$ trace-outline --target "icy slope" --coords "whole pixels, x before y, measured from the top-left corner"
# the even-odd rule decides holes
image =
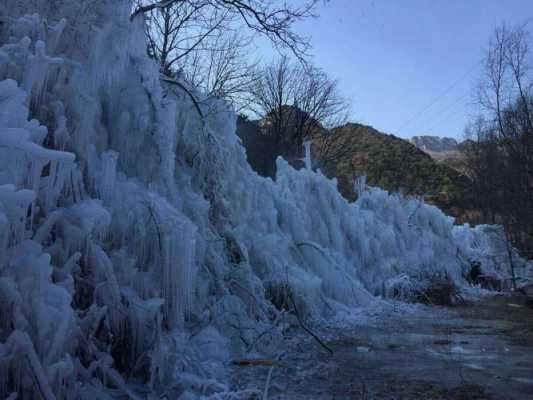
[[[50,398],[106,399],[118,394],[138,399],[143,391],[177,396],[186,390],[207,394],[226,391],[225,367],[230,358],[247,351],[275,352],[280,311],[290,294],[303,314],[325,315],[341,308],[366,305],[378,295],[398,294],[396,287],[422,274],[446,272],[459,286],[464,282],[452,221],[435,208],[360,184],[359,201],[350,205],[338,193],[335,182],[308,170],[296,171],[279,159],[277,182],[261,178],[251,171],[235,132],[235,116],[224,102],[205,98],[189,87],[199,103],[195,105],[179,84],[159,81],[158,67],[145,54],[143,26],[140,18],[130,22],[128,3],[108,0],[91,2],[38,0],[31,3],[1,0],[0,47],[0,398],[16,392]]]

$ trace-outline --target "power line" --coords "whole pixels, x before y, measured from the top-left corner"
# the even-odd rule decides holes
[[[461,104],[460,102],[464,99],[468,97],[471,91],[466,91],[456,98],[449,102],[444,103],[443,107],[439,108],[440,109],[433,110],[422,117],[423,123],[421,120],[420,126],[426,125],[432,127],[428,129],[433,129],[437,124],[436,120],[440,122],[447,114],[446,113],[452,109],[455,109],[457,105]]]
[[[533,21],[533,16],[532,16],[527,19],[525,21],[522,25],[523,28],[525,28],[529,23]]]
[[[462,100],[466,99],[470,94],[471,93],[467,92],[462,95],[454,101],[439,112],[438,111],[436,119],[434,119],[433,123],[428,130],[428,132],[432,130],[438,125],[442,122],[441,121],[445,119],[445,117],[447,117],[452,114],[451,113],[447,113],[448,111],[453,110],[455,111],[457,105],[463,105]]]
[[[419,111],[416,113],[403,124],[400,127],[397,131],[397,134],[400,134],[402,130],[425,113],[429,109],[434,105],[440,101],[440,99],[446,95],[465,79],[477,68],[479,64],[477,61],[469,70],[456,81],[454,82]],[[448,106],[440,113],[438,113],[441,117],[446,111],[450,110],[454,106],[460,101],[468,95],[462,95],[459,99]],[[524,27],[533,21],[533,15],[525,20],[521,26]],[[437,124],[433,124],[429,130],[433,129]],[[442,119],[442,117],[438,119],[439,123]]]
[[[423,108],[406,121],[397,131],[398,134],[407,126],[417,119],[422,115],[430,108],[453,89],[460,83],[464,80],[478,67],[479,63],[477,61],[467,72],[454,82],[442,92],[431,101]]]
[[[461,105],[462,100],[468,97],[469,93],[464,93],[466,94],[462,95],[457,99],[440,111],[436,112],[437,116],[432,125],[428,128],[428,132],[430,132],[446,118],[452,114],[447,112],[451,110],[455,111],[457,105]],[[524,21],[521,26],[524,28],[533,21],[533,15]]]

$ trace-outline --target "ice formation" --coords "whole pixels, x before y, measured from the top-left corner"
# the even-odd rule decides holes
[[[280,158],[276,182],[257,176],[247,164],[244,151],[235,133],[235,115],[223,101],[206,98],[190,87],[197,98],[202,118],[188,95],[170,81],[161,82],[157,65],[146,56],[142,18],[129,19],[130,5],[125,1],[102,0],[91,2],[38,0],[31,2],[0,0],[0,263],[0,397],[7,398],[14,393],[48,399],[111,399],[115,394],[137,399],[148,393],[178,396],[182,393],[212,394],[227,391],[224,367],[233,356],[251,351],[270,353],[280,334],[273,328],[289,292],[303,314],[320,315],[368,304],[378,296],[391,296],[422,273],[444,272],[459,286],[465,285],[464,276],[469,258],[483,258],[486,268],[495,268],[487,228],[453,227],[453,220],[434,207],[358,183],[359,198],[350,204],[337,191],[336,182],[308,169],[296,171]]]

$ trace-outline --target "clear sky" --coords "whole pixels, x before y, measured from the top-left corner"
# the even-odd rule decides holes
[[[533,0],[332,0],[318,7],[319,18],[297,23],[296,29],[312,39],[314,62],[332,77],[338,79],[345,95],[353,100],[352,120],[373,126],[382,131],[404,137],[425,134],[461,138],[465,125],[473,111],[472,99],[473,89],[480,76],[480,62],[492,31],[500,23],[521,24],[533,18]],[[533,30],[533,22],[527,25]]]

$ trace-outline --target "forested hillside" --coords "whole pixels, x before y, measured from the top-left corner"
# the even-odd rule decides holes
[[[327,172],[339,179],[339,187],[342,194],[351,199],[355,198],[354,181],[357,176],[366,175],[369,184],[381,187],[393,192],[401,192],[407,195],[422,196],[428,203],[436,205],[450,215],[457,217],[459,221],[468,221],[468,216],[471,211],[471,194],[469,190],[470,181],[466,176],[449,167],[444,163],[437,163],[433,158],[404,139],[380,132],[371,127],[354,123],[350,123],[334,129],[336,134],[345,136],[350,143],[351,152],[338,160],[337,164]]]

